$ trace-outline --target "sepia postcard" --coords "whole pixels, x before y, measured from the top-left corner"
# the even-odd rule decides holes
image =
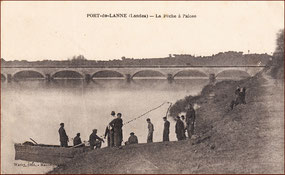
[[[1,1],[1,174],[284,174],[284,1],[40,1]]]

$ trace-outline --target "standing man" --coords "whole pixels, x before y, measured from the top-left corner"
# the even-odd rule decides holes
[[[64,123],[60,123],[60,127],[58,131],[59,132],[60,142],[60,146],[63,147],[68,147],[68,142],[69,140],[64,128]]]
[[[241,98],[241,102],[242,104],[246,104],[245,95],[246,97],[246,89],[247,88],[243,87],[241,93],[240,94]]]
[[[183,116],[182,114],[181,119],[183,123],[184,128],[183,135],[183,140],[186,140],[186,134],[185,133],[187,129],[187,126],[186,121],[184,115]]]
[[[118,113],[117,116],[117,118],[112,120],[109,125],[113,128],[114,134],[114,146],[116,147],[120,147],[123,140],[122,141],[123,137],[122,130],[123,124],[123,120],[121,118],[122,114],[120,113]]]
[[[194,125],[196,117],[194,108],[193,108],[192,104],[189,104],[187,108],[186,115],[186,122],[187,128],[188,138],[191,139],[191,138],[194,133]]]
[[[169,136],[170,130],[169,132],[170,124],[170,123],[167,119],[167,117],[163,117],[164,123],[163,138],[163,143],[165,141],[169,141]]]
[[[182,121],[181,121],[179,116],[177,116],[177,119],[175,127],[175,131],[178,141],[183,140],[184,125]]]
[[[241,89],[238,85],[237,88],[235,92],[236,99],[235,100],[235,106],[239,104],[241,104]]]
[[[150,119],[148,117],[146,120],[148,124],[148,130],[147,143],[152,143],[153,141],[153,136],[154,128],[153,124],[152,124]]]
[[[101,138],[97,136],[97,129],[93,129],[93,131],[89,137],[90,148],[93,150],[95,146],[95,149],[97,149],[101,148],[101,142],[103,142],[105,141]]]
[[[109,125],[106,127],[105,134],[104,138],[105,140],[107,135],[107,139],[108,147],[113,147],[114,145],[114,132],[113,128]],[[116,118],[115,115],[115,111],[112,111],[111,113],[111,117],[109,123]]]

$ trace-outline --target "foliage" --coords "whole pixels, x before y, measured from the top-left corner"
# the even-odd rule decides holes
[[[277,33],[276,46],[275,52],[274,52],[272,60],[270,64],[272,67],[270,72],[272,77],[278,79],[284,79],[284,28]]]

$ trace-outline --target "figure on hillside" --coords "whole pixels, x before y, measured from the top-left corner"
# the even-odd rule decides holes
[[[129,137],[127,142],[125,142],[125,145],[134,144],[138,144],[138,139],[136,135],[135,136],[134,132],[131,132],[130,135],[130,137]]]
[[[170,125],[170,123],[167,119],[167,117],[163,117],[164,123],[163,137],[163,141],[169,141],[169,137],[170,129],[169,131]]]
[[[185,133],[187,129],[186,119],[185,118],[183,114],[181,117],[181,121],[183,122],[184,130],[183,135],[183,139],[186,140],[186,134]]]
[[[235,100],[232,100],[231,104],[230,105],[231,110],[233,110],[234,106],[236,106],[240,104],[246,104],[245,97],[246,93],[246,89],[245,87],[241,89],[239,86],[238,86],[235,92]]]
[[[242,92],[240,93],[241,97],[241,102],[242,104],[246,104],[246,99],[245,101],[246,93],[246,89],[244,86],[242,89]]]
[[[82,143],[80,136],[80,132],[79,134],[78,132],[75,138],[74,136],[73,143],[74,146],[80,145],[80,147],[84,146]],[[82,144],[81,146],[80,143],[81,144]]]
[[[238,98],[240,91],[241,88],[239,87],[241,86],[237,86],[237,89],[235,91],[236,98]]]
[[[102,143],[100,143],[105,141],[101,138],[97,136],[97,129],[93,129],[93,131],[89,137],[90,148],[93,150],[95,146],[95,149],[97,149],[101,148]]]
[[[149,143],[153,142],[153,136],[154,128],[153,124],[152,124],[150,119],[148,117],[146,120],[148,124],[148,130],[147,143]]]
[[[192,105],[193,104],[189,104],[187,107],[186,116],[186,121],[187,129],[188,139],[192,139],[191,138],[194,133],[194,126],[196,118],[195,110],[194,109]]]
[[[114,130],[108,123],[108,127],[107,125],[105,132],[104,138],[105,140],[107,136],[107,141],[108,147],[113,147],[114,145]],[[115,111],[112,111],[111,114],[110,121],[109,123],[116,118],[115,115]]]
[[[177,116],[176,124],[175,127],[175,131],[178,141],[183,140],[184,125],[182,121],[181,121],[179,116]]]
[[[235,97],[236,95],[235,102],[235,106],[237,106],[237,105],[242,103],[242,92],[240,87],[238,86],[235,92]]]
[[[63,147],[68,147],[68,141],[69,141],[68,137],[64,128],[64,123],[60,123],[60,127],[58,131],[59,132],[60,142],[60,146]]]
[[[116,147],[120,147],[122,143],[123,139],[122,129],[123,125],[123,120],[121,119],[122,115],[121,113],[118,113],[116,118],[111,121],[109,125],[113,128],[114,136],[114,146]]]

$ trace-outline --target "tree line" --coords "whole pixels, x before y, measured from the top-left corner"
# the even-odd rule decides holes
[[[82,55],[74,56],[70,59],[63,60],[59,61],[53,60],[31,61],[23,60],[5,61],[5,59],[1,58],[1,64],[5,66],[15,66],[13,65],[22,66],[71,66],[75,67],[86,66],[111,66],[118,65],[116,66],[141,65],[145,66],[152,65],[187,65],[191,66],[191,65],[195,66],[210,65],[218,65],[222,66],[229,65],[266,65],[272,56],[265,53],[263,54],[243,54],[243,52],[227,51],[229,52],[221,52],[217,54],[210,56],[199,56],[184,54],[178,54],[170,55],[166,57],[162,58],[146,58],[138,59],[122,57],[121,59],[116,59],[104,61],[102,60],[90,60],[86,58]]]

